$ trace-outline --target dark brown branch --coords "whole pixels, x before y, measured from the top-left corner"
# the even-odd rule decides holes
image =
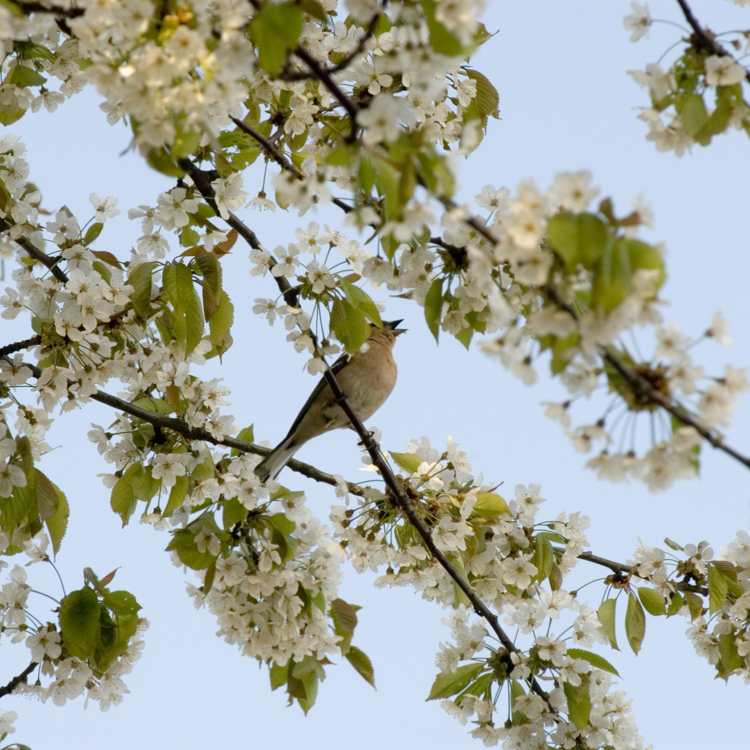
[[[623,575],[627,576],[634,575],[646,581],[651,580],[647,577],[640,576],[637,572],[638,565],[630,566],[595,555],[590,552],[584,552],[577,557],[582,560],[608,568],[618,575]],[[672,581],[670,582],[677,590],[696,593],[706,597],[709,593],[707,588],[683,581]],[[553,547],[556,552],[562,553],[564,549]]]
[[[364,34],[360,39],[356,48],[338,63],[331,67],[324,69],[327,74],[331,75],[346,69],[365,49],[368,41],[372,38],[382,13],[378,11],[371,20]],[[305,80],[311,77],[309,74],[299,73],[289,73],[283,76],[284,80]]]
[[[383,456],[377,443],[352,408],[331,369],[326,368],[324,375],[336,401],[345,413],[382,477],[395,503],[417,531],[425,545],[435,560],[447,573],[472,604],[474,611],[485,619],[505,649],[510,653],[520,652],[500,625],[498,617],[488,608],[476,593],[467,579],[460,575],[444,554],[436,545],[427,527]],[[533,676],[531,680],[533,690],[549,704],[549,697]]]
[[[201,170],[189,158],[182,158],[177,164],[190,175],[198,190],[217,216],[221,216],[215,200],[215,192],[211,183],[219,177],[218,173]],[[229,211],[229,218],[225,221],[254,249],[262,249],[262,245],[253,231],[233,213]],[[293,307],[297,307],[299,295],[284,276],[274,278],[286,303]]]
[[[613,352],[611,348],[599,345],[600,354],[623,378],[635,392],[661,407],[682,423],[693,428],[708,442],[715,448],[723,451],[750,469],[750,459],[724,443],[720,435],[702,426],[693,415],[689,413],[686,409],[658,391],[647,379],[629,367]]]
[[[82,16],[86,10],[79,8],[63,8],[56,6],[47,6],[37,2],[16,2],[16,4],[25,14],[34,13],[45,13],[67,18],[76,18]]]
[[[112,395],[101,390],[90,396],[91,399],[150,423],[160,429],[167,429],[177,433],[189,440],[201,440],[216,445],[220,445],[238,450],[242,452],[266,456],[270,454],[271,450],[249,442],[230,437],[219,439],[203,428],[194,427],[179,419],[155,413]],[[313,480],[335,486],[339,484],[333,476],[310,465],[292,458],[287,465],[293,470]],[[349,492],[363,497],[364,491],[358,486],[347,482]],[[23,363],[32,370],[34,377],[38,379],[42,373],[41,369],[30,363]]]
[[[692,45],[697,49],[703,48],[710,52],[719,56],[728,56],[734,60],[734,57],[721,46],[710,33],[702,27],[695,17],[691,9],[686,0],[677,0],[685,18],[693,30],[694,34],[691,38]],[[750,71],[746,71],[745,78],[750,82]]]
[[[642,375],[626,365],[610,346],[598,345],[598,350],[601,357],[612,366],[638,395],[658,405],[682,423],[693,428],[708,442],[714,447],[726,453],[750,469],[750,459],[724,443],[721,436],[701,425],[696,418],[682,406],[660,392]],[[548,285],[544,290],[551,301],[558,307],[567,312],[576,319],[580,317],[575,309],[562,298],[555,287]]]
[[[22,351],[31,347],[41,344],[41,336],[37,335],[28,339],[10,344],[0,347],[0,357],[4,357],[15,352]]]
[[[6,695],[12,694],[15,689],[19,684],[27,682],[27,678],[35,668],[40,665],[36,662],[32,661],[21,673],[13,678],[5,685],[0,688],[0,698]]]
[[[49,269],[55,277],[63,283],[68,282],[68,277],[57,265],[59,261],[50,257],[29,240],[24,237],[20,237],[11,241],[19,245],[29,256],[41,263]],[[0,231],[9,230],[14,225],[5,218],[0,217]]]
[[[326,69],[322,67],[318,61],[302,46],[298,46],[294,51],[294,54],[306,63],[317,79],[323,83],[344,108],[351,119],[352,125],[352,137],[357,129],[356,119],[360,108],[343,90]]]
[[[237,127],[257,141],[270,157],[280,165],[285,170],[290,172],[300,179],[305,179],[305,174],[292,162],[268,139],[260,133],[237,118],[230,117]]]

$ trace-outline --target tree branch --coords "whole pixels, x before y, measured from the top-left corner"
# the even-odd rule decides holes
[[[628,576],[633,575],[646,581],[651,580],[639,575],[636,571],[637,565],[631,566],[604,558],[587,551],[579,554],[578,559],[602,566],[612,570],[615,574]],[[672,581],[671,583],[678,591],[686,591],[696,593],[705,596],[709,594],[708,588],[689,583],[685,581]],[[557,552],[561,553],[564,551],[562,548],[552,547]]]
[[[59,261],[52,258],[45,253],[29,240],[23,236],[12,240],[14,242],[27,252],[29,256],[46,266],[58,280],[65,284],[68,280],[68,276],[58,266]],[[14,225],[5,218],[0,217],[0,231],[10,230]]]
[[[45,13],[67,18],[76,18],[82,16],[86,10],[82,8],[65,8],[54,6],[47,6],[37,2],[17,2],[15,3],[25,14],[36,13]]]
[[[635,392],[660,406],[682,423],[693,428],[708,442],[714,447],[724,452],[750,469],[750,459],[724,443],[721,436],[701,425],[696,418],[680,405],[661,393],[643,376],[629,367],[613,352],[611,348],[599,345],[600,354],[608,363],[612,365]]]
[[[0,687],[0,698],[12,694],[17,686],[22,683],[26,683],[28,677],[35,668],[40,665],[36,662],[32,661],[21,673],[13,678],[5,685]]]
[[[267,457],[272,451],[256,444],[230,437],[217,438],[204,428],[194,427],[183,420],[152,412],[120,398],[100,390],[90,396],[91,399],[150,423],[160,429],[167,429],[177,433],[189,440],[199,440],[235,449],[245,453],[251,453]],[[334,476],[293,458],[287,464],[292,470],[318,482],[328,484],[334,487],[340,485]],[[355,495],[364,496],[364,490],[356,484],[347,483],[348,492]],[[42,376],[42,370],[33,364],[24,363],[37,379]]]
[[[178,160],[178,165],[190,175],[198,190],[217,216],[221,216],[215,201],[215,192],[211,182],[218,177],[218,173],[213,173],[202,170],[188,158]],[[227,222],[254,249],[263,249],[262,245],[253,231],[230,210]],[[298,307],[298,293],[284,276],[274,278],[286,303],[292,307]]]
[[[10,344],[0,347],[0,357],[5,357],[9,354],[27,349],[33,346],[41,345],[41,336],[37,335],[28,339]]]
[[[237,127],[257,141],[270,157],[280,165],[285,170],[290,172],[300,179],[305,179],[305,174],[292,162],[268,139],[260,133],[237,118],[230,117]]]
[[[322,67],[318,61],[301,45],[294,50],[294,54],[306,63],[315,76],[319,80],[324,84],[344,108],[351,119],[352,127],[352,138],[357,130],[356,118],[360,108],[343,90],[333,78],[329,71]]]
[[[724,47],[716,41],[712,34],[702,27],[695,17],[691,9],[686,0],[677,0],[685,18],[693,30],[692,45],[698,49],[703,48],[717,55],[731,57],[734,61],[734,57],[726,51]],[[750,82],[750,71],[746,71],[746,79]]]
[[[324,375],[336,401],[348,418],[381,475],[395,503],[417,531],[432,556],[453,580],[470,601],[476,614],[485,619],[505,649],[510,653],[517,653],[519,650],[500,625],[498,617],[489,609],[475,592],[468,580],[460,575],[444,554],[436,545],[426,525],[419,515],[403,487],[398,481],[381,452],[379,446],[352,408],[331,369],[327,367]],[[549,704],[549,697],[532,675],[531,682],[533,690]]]
[[[360,39],[356,48],[338,63],[329,68],[324,69],[327,74],[332,75],[345,69],[364,51],[368,41],[372,38],[383,11],[378,10],[371,20],[364,34]],[[303,80],[312,77],[308,74],[298,73],[290,73],[283,76],[284,80]]]

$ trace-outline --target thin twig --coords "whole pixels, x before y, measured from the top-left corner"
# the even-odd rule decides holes
[[[6,695],[11,695],[17,686],[22,683],[26,683],[28,677],[35,668],[39,666],[38,662],[32,661],[21,673],[13,678],[5,685],[0,688],[0,698]]]
[[[28,339],[10,344],[0,347],[0,357],[5,357],[10,354],[27,349],[33,346],[41,345],[41,336],[37,335]]]
[[[237,118],[231,116],[230,118],[238,128],[257,141],[270,157],[280,165],[285,170],[290,172],[300,179],[305,179],[305,174],[292,162],[268,139],[260,133]]]
[[[221,216],[215,200],[215,192],[211,183],[219,174],[202,170],[188,158],[183,158],[178,161],[179,166],[189,174],[198,190],[217,216]],[[253,249],[263,249],[262,245],[254,232],[230,210],[227,222]],[[298,293],[284,276],[274,277],[276,282],[286,303],[292,307],[298,307]]]
[[[715,40],[711,34],[702,27],[695,17],[691,9],[686,0],[677,0],[678,4],[682,10],[684,16],[694,32],[692,43],[698,49],[702,47],[707,50],[719,56],[726,56],[734,58],[724,47]],[[750,82],[750,71],[746,71],[745,78]]]
[[[373,35],[383,12],[377,11],[371,20],[364,34],[360,39],[356,48],[338,63],[328,68],[323,69],[330,75],[332,75],[346,69],[365,49],[366,45]],[[304,80],[312,77],[308,74],[296,72],[294,73],[288,73],[282,76],[284,80]]]
[[[45,13],[68,18],[76,18],[82,16],[86,10],[82,8],[64,8],[56,6],[46,6],[37,2],[17,2],[15,3],[25,14],[32,13]]]
[[[580,554],[577,559],[582,560],[608,568],[618,575],[634,575],[645,581],[651,581],[648,577],[641,576],[637,572],[637,565],[631,566],[604,558],[587,551]],[[689,583],[685,581],[669,581],[677,590],[691,592],[707,596],[709,592],[708,588]],[[562,554],[565,551],[561,548],[553,547],[554,550]]]
[[[660,392],[642,375],[624,363],[611,346],[598,345],[597,349],[601,357],[612,366],[638,395],[661,407],[683,424],[692,427],[708,442],[715,448],[724,452],[750,469],[750,459],[724,443],[721,436],[701,425],[696,418],[682,406]],[[556,306],[565,311],[577,320],[580,316],[577,311],[563,299],[557,289],[550,284],[544,288],[545,293]]]
[[[332,77],[326,69],[322,67],[318,61],[303,46],[298,46],[294,51],[295,55],[305,62],[318,80],[322,82],[345,109],[351,120],[352,124],[352,136],[356,131],[357,127],[356,120],[360,107],[349,97]]]
[[[46,266],[57,279],[63,283],[68,282],[68,277],[58,266],[59,261],[46,254],[33,243],[25,237],[20,237],[12,240],[28,253],[29,256]],[[0,231],[10,230],[14,225],[5,218],[0,217]]]

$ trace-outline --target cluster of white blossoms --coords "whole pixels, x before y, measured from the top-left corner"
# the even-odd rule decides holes
[[[499,645],[487,623],[477,619],[445,570],[429,557],[420,539],[385,502],[378,491],[367,491],[355,508],[335,507],[331,515],[338,543],[358,570],[387,568],[375,585],[411,586],[425,598],[454,609],[443,622],[451,628],[451,641],[442,644],[435,661],[441,672],[435,683],[436,696],[462,692],[460,697],[442,702],[443,708],[463,724],[470,720],[477,725],[472,734],[490,747],[501,742],[508,748],[523,747],[522,740],[542,742],[551,723],[557,727],[551,741],[567,748],[566,741],[585,741],[588,747],[639,748],[643,746],[622,693],[612,690],[610,675],[588,662],[585,649],[607,641],[596,612],[559,585],[587,544],[583,531],[589,520],[577,514],[538,524],[535,517],[542,502],[539,485],[516,486],[515,499],[508,503],[472,475],[468,459],[450,437],[442,454],[424,438],[410,442],[407,454],[390,454],[405,472],[404,481],[438,548],[466,575],[477,595],[502,617],[504,624],[517,631],[518,650],[508,653]],[[590,721],[583,730],[564,718],[569,711],[564,683],[580,688],[585,680],[592,702]],[[547,565],[538,548],[553,539],[558,545],[554,552],[558,585],[547,589],[536,565]],[[498,715],[497,685],[508,691],[513,680],[513,725]],[[532,677],[544,676],[546,697],[519,687]],[[547,623],[560,631],[559,638],[551,633]],[[568,654],[568,640],[576,647]],[[446,691],[454,683],[460,687]]]
[[[113,661],[104,672],[96,672],[82,659],[63,653],[63,643],[56,625],[52,623],[44,624],[30,612],[30,598],[33,594],[26,569],[16,563],[9,572],[8,580],[0,590],[0,632],[14,644],[24,644],[30,651],[31,660],[36,666],[31,679],[19,683],[15,690],[17,694],[33,695],[45,702],[49,700],[59,706],[82,695],[99,702],[102,712],[120,703],[129,691],[123,679],[132,669],[135,662],[139,660],[144,644],[141,636],[148,626],[146,619],[139,619],[135,635],[131,637],[124,652]],[[34,539],[25,543],[23,551],[30,560],[29,565],[48,559],[46,553],[48,538],[42,530]],[[4,552],[8,545],[7,535],[0,533],[0,544]],[[7,567],[7,563],[0,561],[0,569]]]
[[[739,129],[746,129],[750,120],[750,108],[739,90],[730,92],[729,88],[746,81],[749,71],[728,53],[696,55],[701,46],[696,45],[696,50],[689,46],[687,53],[667,72],[657,63],[648,64],[644,70],[628,71],[637,83],[647,86],[653,106],[642,109],[638,117],[650,127],[646,139],[653,142],[660,152],[673,151],[679,158],[695,144],[707,145],[713,135],[724,131],[729,126]],[[631,2],[633,13],[624,18],[624,27],[632,32],[630,40],[634,42],[646,35],[653,22],[647,5]],[[714,107],[704,100],[704,95],[712,91],[717,94]],[[736,50],[747,41],[743,32],[737,32]],[[743,0],[733,0],[740,5],[748,4]],[[691,90],[682,89],[689,85]]]
[[[188,585],[188,592],[194,599],[196,607],[207,606],[216,617],[219,625],[218,635],[237,647],[243,655],[285,667],[291,658],[297,664],[310,655],[320,662],[328,655],[338,653],[340,637],[332,633],[330,617],[331,602],[336,599],[340,574],[340,560],[327,550],[331,543],[330,531],[311,516],[302,493],[292,493],[267,506],[263,511],[271,517],[280,512],[294,527],[291,537],[293,550],[283,549],[266,526],[259,524],[243,535],[238,544],[227,556],[218,558],[210,588],[206,594],[205,571],[197,572],[204,586]],[[175,565],[183,564],[175,555]]]
[[[650,582],[671,606],[678,605],[668,614],[679,614],[691,620],[686,634],[698,654],[717,669],[717,676],[726,680],[733,675],[741,676],[746,683],[750,683],[750,535],[740,529],[736,539],[729,543],[715,559],[713,550],[706,541],[682,546],[670,540],[665,540],[672,552],[640,542],[633,559],[626,562],[632,566],[634,574]],[[681,588],[675,585],[675,573],[684,580],[693,581],[697,584],[692,592],[680,594]],[[698,593],[707,598],[710,605],[707,609]],[[651,614],[665,614],[662,610]]]

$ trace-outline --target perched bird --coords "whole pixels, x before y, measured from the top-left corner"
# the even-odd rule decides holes
[[[369,419],[386,400],[395,386],[397,375],[397,368],[392,352],[396,337],[406,330],[397,328],[401,321],[384,322],[382,329],[372,324],[367,346],[352,356],[344,354],[330,367],[354,411],[362,421]],[[258,477],[264,482],[275,478],[300,447],[309,440],[331,430],[350,426],[348,417],[336,402],[324,376],[316,386],[291,427],[286,437],[255,470]]]

